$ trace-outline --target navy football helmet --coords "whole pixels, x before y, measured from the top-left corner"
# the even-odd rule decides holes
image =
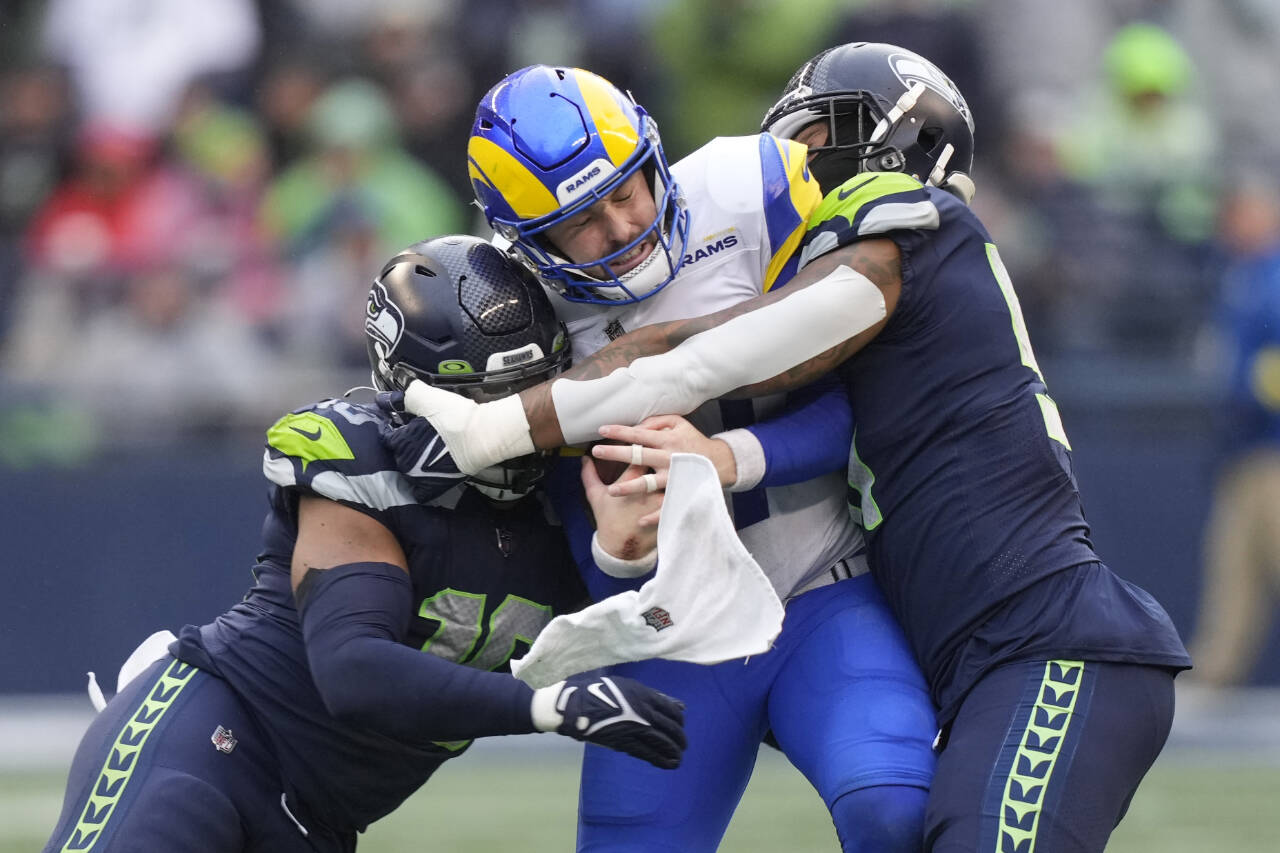
[[[387,261],[370,289],[365,324],[367,347],[375,386],[381,391],[404,390],[415,378],[482,402],[507,396],[548,379],[568,367],[570,351],[566,329],[557,319],[544,289],[529,271],[483,239],[462,235],[441,237],[414,244]],[[505,500],[525,494],[544,473],[542,454],[531,454],[482,471],[468,479],[488,495]]]
[[[920,55],[891,44],[856,42],[825,50],[805,64],[792,77],[778,102],[767,113],[760,129],[782,138],[794,138],[802,129],[819,120],[828,124],[828,142],[810,149],[816,154],[809,167],[826,193],[858,172],[903,172],[926,184],[947,189],[968,203],[975,192],[970,174],[974,152],[974,121],[965,99],[951,80],[934,64]]]

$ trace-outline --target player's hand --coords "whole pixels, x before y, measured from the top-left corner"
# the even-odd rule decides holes
[[[664,494],[661,490],[649,492],[642,489],[634,494],[619,496],[611,495],[593,459],[584,455],[581,476],[581,481],[595,520],[599,545],[608,553],[622,560],[634,560],[652,551],[657,545],[657,526]],[[625,482],[642,478],[649,470],[638,466],[629,465],[614,482]]]
[[[518,395],[480,404],[466,397],[415,379],[404,390],[404,407],[407,412],[427,419],[447,445],[459,470],[470,475],[505,460],[535,452],[523,406]]]
[[[729,486],[737,480],[737,465],[732,451],[726,442],[706,436],[683,417],[676,415],[660,415],[647,418],[637,426],[607,425],[600,428],[600,435],[621,444],[597,444],[592,449],[593,456],[601,459],[625,462],[654,469],[654,479],[647,482],[642,478],[615,481],[609,488],[610,495],[621,496],[638,494],[650,488],[665,489],[668,478],[671,454],[677,452],[697,453],[710,459],[715,467],[722,486]]]
[[[420,503],[427,503],[458,483],[463,477],[444,442],[429,422],[423,418],[401,415],[379,425],[380,440],[394,458],[397,470],[409,480],[416,500]],[[377,405],[385,411],[394,414],[397,410],[396,392],[383,392],[378,395]]]
[[[534,725],[541,731],[553,731],[578,740],[596,744],[627,753],[663,769],[673,769],[679,766],[687,742],[683,727],[684,704],[635,680],[623,677],[579,674],[559,683],[535,691],[533,706]]]

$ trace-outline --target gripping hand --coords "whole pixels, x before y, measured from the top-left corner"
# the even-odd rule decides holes
[[[459,470],[470,475],[509,459],[536,452],[529,432],[529,425],[519,396],[515,395],[491,402],[478,403],[466,397],[415,379],[405,389],[403,400],[405,411],[428,419],[448,447]]]
[[[532,708],[534,723],[539,730],[550,731],[624,752],[663,769],[673,769],[679,766],[687,742],[683,727],[684,704],[635,680],[619,676],[597,676],[578,674],[559,683],[535,691]]]
[[[393,457],[397,470],[407,478],[418,503],[427,503],[460,482],[463,476],[454,462],[445,444],[428,421],[422,418],[403,415],[401,392],[380,392],[377,398],[377,405],[392,417],[379,424],[380,440]]]

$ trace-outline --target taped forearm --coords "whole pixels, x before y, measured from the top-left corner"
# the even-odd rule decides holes
[[[879,288],[863,275],[842,264],[824,278],[762,308],[733,317],[721,325],[694,335],[667,353],[640,358],[604,377],[584,381],[560,379],[551,384],[551,392],[562,434],[567,443],[580,443],[596,438],[599,426],[612,423],[633,424],[653,414],[685,414],[707,401],[740,387],[767,380],[836,346],[879,322],[885,315],[885,303]]]

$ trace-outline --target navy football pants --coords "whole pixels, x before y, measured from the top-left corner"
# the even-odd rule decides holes
[[[336,836],[313,824],[307,838],[283,806],[279,769],[264,736],[223,680],[166,655],[127,685],[92,722],[78,747],[70,772],[62,812],[45,852],[91,850],[95,853],[301,853],[354,851],[354,836]]]
[[[1173,673],[1163,668],[1131,664],[1038,660],[1005,665],[985,676],[968,694],[950,728],[937,767],[926,820],[926,850],[941,853],[1098,853],[1125,813],[1137,787],[1163,747],[1171,727],[1174,707]]]

